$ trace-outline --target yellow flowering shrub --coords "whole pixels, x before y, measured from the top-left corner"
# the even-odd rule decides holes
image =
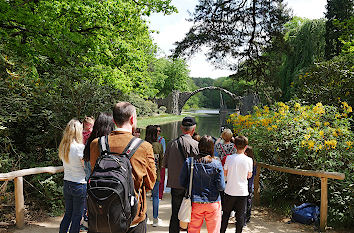
[[[249,139],[249,144],[255,148],[255,153],[258,160],[266,163],[293,168],[299,168],[309,170],[316,170],[342,172],[346,174],[346,181],[337,181],[329,180],[331,189],[329,201],[330,217],[333,221],[341,222],[350,221],[345,216],[354,216],[354,210],[348,208],[349,204],[354,202],[352,193],[354,180],[353,176],[354,160],[354,135],[351,129],[352,118],[350,116],[353,108],[343,101],[340,108],[324,105],[320,102],[315,105],[303,105],[297,102],[292,101],[287,103],[277,103],[272,106],[255,107],[253,114],[243,116],[235,114],[230,115],[228,122],[232,124],[234,133],[247,136]],[[288,180],[279,179],[279,172],[273,176],[264,171],[267,176],[268,187],[274,187],[273,193],[278,194],[273,197],[286,197],[290,196],[294,193],[299,193],[299,195],[304,202],[320,200],[320,191],[314,194],[314,190],[320,187],[320,179],[313,178],[296,177],[302,181],[292,182]],[[286,187],[291,186],[293,190],[284,191],[278,189],[279,185]]]

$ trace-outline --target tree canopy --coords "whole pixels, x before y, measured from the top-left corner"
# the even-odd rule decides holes
[[[236,70],[239,62],[248,59],[254,59],[258,57],[262,54],[263,49],[271,44],[275,37],[280,36],[282,32],[284,23],[288,20],[288,13],[282,0],[231,0],[227,1],[210,0],[206,1],[199,1],[196,7],[191,20],[194,24],[183,40],[176,43],[176,47],[174,51],[174,56],[189,55],[194,53],[204,46],[208,48],[207,56],[209,60],[215,63],[227,65],[231,69]]]

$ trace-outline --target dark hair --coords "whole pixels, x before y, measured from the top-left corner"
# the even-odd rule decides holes
[[[248,138],[244,136],[237,136],[235,139],[235,143],[234,143],[237,149],[240,150],[244,149],[248,144]]]
[[[201,161],[208,163],[212,162],[212,160],[214,157],[214,141],[212,137],[207,135],[205,135],[201,137],[198,145],[199,151],[200,154],[197,157],[198,160]]]
[[[113,111],[113,116],[115,123],[119,126],[120,126],[129,121],[130,117],[136,112],[136,109],[131,103],[127,102],[119,102],[114,106]]]
[[[148,125],[146,128],[146,135],[145,140],[150,143],[152,144],[153,142],[157,142],[158,135],[156,134],[158,133],[157,128],[155,125]]]
[[[254,155],[252,146],[248,146],[245,151],[245,153],[248,157],[252,158],[252,159],[254,163]]]
[[[92,141],[96,138],[106,135],[110,134],[114,129],[115,126],[113,120],[112,114],[108,113],[105,113],[101,112],[94,123],[92,132],[86,143],[84,150],[84,154],[83,158],[86,162],[90,160],[90,145]]]
[[[136,128],[134,132],[142,133],[141,132],[141,128]]]

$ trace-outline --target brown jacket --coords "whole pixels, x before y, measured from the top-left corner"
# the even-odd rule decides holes
[[[146,216],[147,207],[146,202],[146,194],[147,190],[152,190],[154,186],[156,179],[156,170],[155,166],[153,149],[150,143],[144,141],[132,157],[130,161],[132,166],[132,170],[136,194],[140,193],[139,192],[139,188],[141,187],[141,193],[139,199],[138,207],[138,211],[131,225],[135,225],[145,220]],[[111,152],[122,153],[125,148],[133,136],[130,132],[120,131],[114,131],[108,136],[108,141]],[[98,139],[94,139],[90,145],[90,160],[92,171],[99,154]]]

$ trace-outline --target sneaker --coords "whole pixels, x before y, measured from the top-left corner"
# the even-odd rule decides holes
[[[152,226],[155,227],[157,227],[159,224],[159,220],[161,219],[157,218],[153,218],[153,222]]]

